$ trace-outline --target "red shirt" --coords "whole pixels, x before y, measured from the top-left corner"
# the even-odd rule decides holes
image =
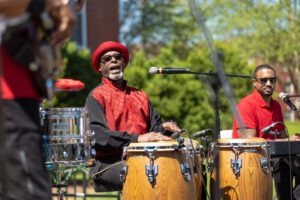
[[[3,76],[1,78],[0,76],[1,82],[2,99],[9,100],[9,99],[22,98],[39,98],[39,96],[36,91],[32,82],[30,73],[29,72],[26,68],[21,66],[12,59],[8,53],[5,48],[1,47],[2,59],[2,72]]]
[[[272,123],[280,121],[283,122],[283,118],[281,109],[280,104],[276,101],[272,99],[269,105],[265,102],[257,90],[255,89],[252,94],[249,95],[241,100],[238,105],[237,108],[241,117],[243,118],[244,127],[249,128],[255,129],[257,134],[256,136],[261,138],[270,139],[274,139],[275,137],[274,135],[270,135],[269,133],[264,134],[260,131],[262,129],[272,124]],[[240,126],[235,118],[234,119],[232,138],[239,138],[238,134],[236,130]],[[271,131],[280,131],[284,130],[284,126],[281,124],[277,124]]]
[[[105,78],[102,78],[103,86],[98,87],[94,90],[92,95],[102,106],[104,110],[106,119],[110,130],[121,131],[121,132],[125,131],[129,133],[140,134],[147,133],[148,129],[147,124],[149,120],[148,96],[144,92],[128,86],[121,88],[111,81]]]

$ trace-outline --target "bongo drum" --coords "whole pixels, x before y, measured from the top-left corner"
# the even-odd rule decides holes
[[[212,200],[218,198],[216,191],[219,195],[219,199],[232,199],[267,200],[271,200],[273,191],[271,170],[269,156],[269,149],[264,139],[262,138],[251,138],[249,139],[219,139],[215,145],[210,151],[210,162],[213,166],[210,182],[210,192]],[[216,169],[215,155],[217,150],[219,153],[219,165]],[[216,177],[218,172],[219,178],[219,188],[217,188]]]
[[[138,143],[132,143],[124,149],[124,154],[127,157],[125,166],[123,170],[121,170],[121,179],[123,179],[123,200],[141,199],[148,200],[158,199],[171,200],[180,200],[195,199],[195,182],[194,173],[192,168],[192,164],[189,153],[186,149],[179,149],[177,142],[167,142]]]

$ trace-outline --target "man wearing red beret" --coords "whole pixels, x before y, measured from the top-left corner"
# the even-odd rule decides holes
[[[95,185],[96,192],[122,190],[122,183],[120,180],[120,171],[123,166],[122,157],[123,148],[133,142],[144,142],[167,141],[171,138],[164,135],[167,131],[172,132],[181,131],[175,122],[162,122],[159,114],[155,112],[148,97],[144,92],[132,87],[127,86],[127,81],[123,79],[123,73],[129,61],[129,53],[127,48],[118,42],[108,41],[101,44],[95,51],[92,58],[93,67],[97,73],[103,74],[102,83],[92,90],[86,99],[86,103],[89,113],[89,128],[95,132],[96,145],[95,146],[97,152],[96,157],[96,165],[92,167],[90,173]]]

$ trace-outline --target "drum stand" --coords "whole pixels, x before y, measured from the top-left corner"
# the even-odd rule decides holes
[[[64,195],[66,192],[62,190],[62,187],[67,187],[68,185],[68,181],[74,171],[76,171],[76,169],[68,169],[66,170],[56,170],[52,171],[52,180],[56,182],[52,184],[55,187],[57,187],[57,192],[58,198],[59,200],[63,200],[64,196]],[[66,174],[67,171],[67,174],[64,178],[62,175]]]

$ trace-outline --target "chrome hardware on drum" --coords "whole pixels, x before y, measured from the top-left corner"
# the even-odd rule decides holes
[[[196,199],[201,199],[202,189],[202,175],[205,175],[202,173],[207,173],[202,170],[203,160],[201,159],[205,157],[204,156],[203,146],[199,144],[196,140],[185,138],[184,143],[186,146],[191,158],[193,168],[195,177],[195,183]]]
[[[41,123],[43,131],[43,149],[45,156],[45,164],[48,169],[63,169],[70,168],[85,167],[93,165],[96,152],[92,147],[95,143],[94,134],[93,132],[87,130],[87,120],[88,120],[86,108],[79,108],[74,107],[70,108],[41,108],[40,111],[41,119]]]
[[[195,182],[194,173],[192,169],[193,168],[190,156],[188,151],[184,149],[178,149],[178,142],[167,142],[138,143],[131,143],[128,147],[124,148],[124,155],[127,157],[125,166],[121,171],[121,178],[124,182],[123,189],[123,200],[140,199],[176,199],[180,200],[195,199]]]
[[[246,199],[253,200],[251,199],[271,200],[273,191],[271,170],[270,161],[270,152],[269,147],[263,138],[251,138],[247,139],[219,139],[215,145],[209,150],[210,168],[209,170],[212,172],[210,182],[211,199]],[[219,163],[216,167],[216,157],[218,151],[219,153]],[[216,183],[218,174],[219,184]],[[219,188],[216,187],[219,185]]]

